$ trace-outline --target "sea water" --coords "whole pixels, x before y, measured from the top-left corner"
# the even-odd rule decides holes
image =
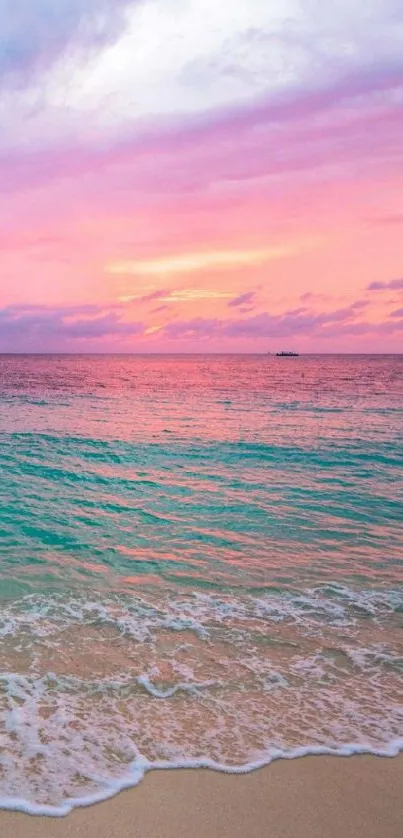
[[[163,767],[204,766],[235,772],[308,753],[373,753],[393,756],[403,747],[403,357],[337,356],[282,358],[268,356],[166,357],[0,356],[0,806],[58,815],[137,783],[147,770]]]

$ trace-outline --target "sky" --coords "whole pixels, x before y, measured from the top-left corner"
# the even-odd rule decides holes
[[[230,0],[41,0],[0,0],[0,352],[262,352],[292,349],[301,352],[403,352],[403,15],[402,0]]]

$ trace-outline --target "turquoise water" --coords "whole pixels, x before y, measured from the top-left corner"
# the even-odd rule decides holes
[[[222,356],[166,357],[2,356],[0,368],[0,804],[7,807],[58,814],[136,783],[149,768],[206,765],[223,770],[246,770],[274,759],[318,751],[396,753],[403,745],[403,357],[340,356],[287,358]]]

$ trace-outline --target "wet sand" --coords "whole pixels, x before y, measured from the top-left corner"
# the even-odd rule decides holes
[[[139,838],[298,838],[401,838],[403,827],[403,755],[393,759],[359,756],[348,758],[318,756],[289,761],[280,761],[249,775],[233,776],[202,770],[163,771],[150,773],[137,788],[123,793],[105,803],[75,811],[63,819],[35,817],[0,810],[0,838],[121,838],[135,836]]]

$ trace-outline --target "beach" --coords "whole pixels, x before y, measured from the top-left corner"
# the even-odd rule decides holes
[[[122,793],[107,802],[73,812],[65,818],[45,818],[9,812],[0,811],[0,833],[3,838],[120,838],[131,835],[141,838],[209,838],[213,836],[220,838],[323,838],[400,838],[403,819],[403,756],[391,759],[362,756],[347,758],[318,756],[288,761],[282,760],[248,775],[232,776],[204,770],[155,771],[149,774],[139,787]]]

